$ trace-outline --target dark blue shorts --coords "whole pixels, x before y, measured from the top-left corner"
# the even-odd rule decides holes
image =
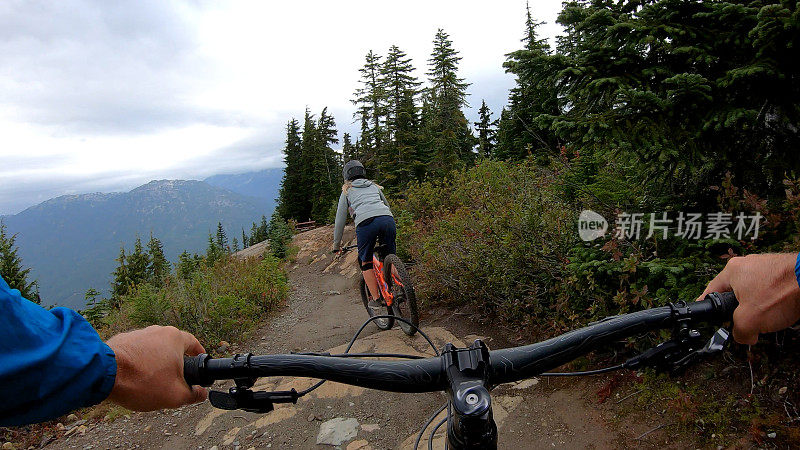
[[[363,262],[370,262],[372,261],[376,240],[387,247],[387,253],[396,253],[396,229],[395,222],[392,216],[385,215],[371,218],[364,221],[356,227],[356,231],[359,260]]]

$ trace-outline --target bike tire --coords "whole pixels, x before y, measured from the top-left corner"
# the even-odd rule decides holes
[[[370,318],[379,315],[391,315],[393,314],[390,308],[388,307],[374,308],[369,306],[369,297],[368,288],[365,281],[362,276],[359,282],[359,289],[364,306]],[[383,318],[374,320],[373,322],[380,330],[390,330],[394,324],[394,318]],[[385,308],[386,312],[381,310]]]
[[[388,254],[384,260],[384,276],[388,285],[389,291],[394,295],[394,300],[391,307],[394,315],[407,320],[413,324],[413,326],[401,321],[398,322],[401,328],[406,335],[411,336],[416,333],[419,323],[419,319],[416,296],[411,279],[407,272],[404,263],[395,254]],[[395,284],[392,275],[393,267],[402,285]]]

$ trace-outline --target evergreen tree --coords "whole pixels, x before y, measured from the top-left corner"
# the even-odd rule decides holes
[[[208,267],[213,267],[216,263],[218,261],[222,259],[224,254],[224,250],[218,245],[213,235],[209,232],[208,239],[208,244],[205,257],[205,262]]]
[[[349,133],[344,133],[343,137],[342,156],[343,163],[353,159],[360,160],[360,156],[358,150],[358,142],[354,145],[351,140],[351,137]]]
[[[453,46],[448,34],[439,28],[433,42],[434,46],[429,63],[429,86],[425,92],[426,100],[430,109],[424,133],[430,147],[430,168],[436,175],[441,176],[466,163],[473,163],[475,155],[473,151],[475,139],[461,108],[468,106],[466,100],[468,83],[458,76],[458,64],[461,58]]]
[[[319,223],[326,223],[332,203],[338,199],[341,183],[341,167],[337,153],[332,149],[332,144],[338,143],[337,133],[333,116],[329,115],[325,107],[320,115],[315,129],[316,135],[313,150],[313,158],[310,173],[311,177],[310,188],[312,208],[311,215],[312,219]]]
[[[127,263],[127,259],[124,246],[121,246],[119,257],[115,261],[119,264],[112,274],[113,278],[112,284],[111,301],[112,306],[116,308],[120,307],[120,298],[128,293],[131,285]]]
[[[351,102],[358,108],[354,114],[355,119],[360,121],[362,127],[360,140],[363,154],[363,164],[377,169],[377,156],[384,143],[385,103],[385,90],[384,79],[381,75],[382,68],[381,57],[370,50],[365,57],[365,65],[358,71],[361,73],[360,86],[355,92],[355,97]]]
[[[516,86],[510,91],[509,107],[501,117],[499,137],[497,147],[497,156],[502,159],[523,159],[529,154],[535,154],[541,157],[543,161],[549,156],[556,154],[560,146],[552,126],[553,120],[561,114],[556,85],[559,73],[564,67],[563,58],[559,56],[552,56],[550,47],[546,40],[538,37],[537,28],[543,24],[534,20],[530,10],[530,5],[526,5],[526,26],[522,49],[508,54],[503,65],[507,72],[515,75]]]
[[[265,241],[267,237],[269,227],[269,223],[263,214],[260,223],[256,229],[257,243]]]
[[[188,253],[185,249],[179,256],[178,264],[176,266],[176,274],[182,279],[187,280],[191,278],[192,274],[196,272],[199,268],[203,258],[196,254],[192,255]]]
[[[302,142],[299,123],[296,119],[291,119],[287,125],[286,143],[283,150],[286,167],[280,189],[277,210],[282,216],[298,220],[305,212],[306,204],[308,200],[306,186],[304,159],[302,153]],[[249,241],[245,242],[243,236],[243,245],[247,246],[256,243]]]
[[[381,182],[390,189],[401,186],[411,178],[415,168],[422,165],[421,156],[417,151],[417,137],[419,130],[418,114],[416,104],[416,98],[420,84],[413,74],[414,68],[406,54],[396,46],[392,46],[381,69],[382,85],[385,91],[386,135],[385,148],[379,149],[378,164],[382,175]]]
[[[223,226],[222,226],[221,222],[218,222],[217,233],[216,231],[215,242],[216,246],[223,252],[230,253],[230,248],[228,242],[227,236]]]
[[[18,254],[18,249],[15,243],[16,239],[16,234],[8,236],[4,222],[0,219],[0,275],[8,284],[13,289],[19,290],[22,296],[27,299],[38,304],[40,300],[36,281],[28,281],[28,277],[32,269],[23,267],[22,259]]]
[[[140,238],[137,236],[135,243],[133,252],[127,256],[127,267],[128,281],[131,286],[137,286],[140,284],[148,281],[149,277],[150,258],[146,251],[145,251]]]
[[[238,241],[237,237],[234,237],[232,243],[232,250],[233,252],[237,252],[240,251],[239,241]]]
[[[248,238],[244,230],[244,228],[242,228],[242,247],[245,248],[249,247],[250,245]]]
[[[259,238],[259,228],[258,226],[254,221],[251,227],[251,233],[248,241],[250,246],[257,244],[262,241]]]
[[[478,153],[481,158],[491,158],[494,152],[495,138],[496,132],[495,127],[498,121],[491,121],[491,112],[483,99],[481,107],[479,110],[479,121],[474,123],[475,126],[478,133]]]
[[[304,118],[304,122],[302,134],[301,149],[302,158],[300,170],[302,181],[302,198],[299,206],[297,215],[293,217],[289,216],[288,218],[292,218],[300,222],[311,220],[313,206],[312,187],[320,181],[315,176],[320,174],[315,171],[315,166],[321,162],[317,149],[318,141],[317,124],[313,114],[306,108]]]
[[[272,255],[278,258],[283,258],[286,256],[288,249],[288,245],[291,240],[292,234],[291,230],[285,220],[276,214],[273,214],[270,221],[267,237],[269,241],[269,250]]]
[[[169,275],[170,269],[169,263],[165,257],[163,250],[163,246],[160,240],[155,237],[151,233],[149,242],[147,244],[149,256],[148,279],[154,286],[161,286],[165,277]]]
[[[784,175],[800,169],[795,149],[800,145],[800,82],[800,6],[795,2],[704,1],[688,2],[626,0],[618,2],[566,2],[558,20],[567,32],[558,45],[565,68],[559,71],[555,86],[568,109],[553,122],[552,129],[569,145],[592,150],[600,160],[626,161],[637,166],[628,170],[630,182],[649,185],[652,197],[667,201],[672,195],[680,195],[693,204],[715,205],[717,195],[706,188],[707,184],[697,180],[721,180],[729,170],[741,188],[781,196]]]

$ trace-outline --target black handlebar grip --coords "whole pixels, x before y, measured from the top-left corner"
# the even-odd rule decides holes
[[[715,310],[727,320],[732,320],[734,310],[738,307],[739,303],[733,292],[724,292],[722,293],[714,292],[707,295],[706,298],[710,300],[713,305]]]
[[[206,363],[210,356],[204,353],[191,357],[184,357],[184,378],[189,386],[198,385],[206,387],[210,386],[214,380],[208,376],[206,369]]]

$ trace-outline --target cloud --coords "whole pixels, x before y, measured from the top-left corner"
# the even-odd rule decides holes
[[[50,127],[58,134],[95,134],[151,132],[166,128],[200,122],[215,123],[235,121],[240,118],[226,116],[220,111],[199,109],[192,101],[193,92],[201,88],[213,64],[197,53],[197,36],[191,19],[199,11],[179,3],[155,0],[131,2],[114,2],[83,0],[66,0],[57,2],[12,0],[0,3],[0,110],[19,121]]]
[[[187,1],[151,0],[124,1],[86,0],[2,0],[0,10],[0,214],[11,213],[54,196],[70,193],[127,190],[155,178],[200,178],[217,173],[230,173],[280,166],[286,121],[293,117],[301,120],[306,106],[317,116],[324,106],[334,115],[339,131],[357,137],[359,125],[352,122],[354,106],[350,103],[367,50],[383,54],[395,43],[413,59],[417,76],[424,81],[433,36],[438,28],[445,28],[463,58],[459,70],[471,85],[467,117],[474,123],[483,98],[498,118],[514,80],[501,69],[506,53],[519,48],[524,24],[525,0],[488,3],[476,0],[409,0],[400,6],[392,2],[308,0],[301,2],[191,0]],[[561,0],[544,0],[533,5],[535,18],[553,22]],[[550,36],[553,24],[542,29]]]

